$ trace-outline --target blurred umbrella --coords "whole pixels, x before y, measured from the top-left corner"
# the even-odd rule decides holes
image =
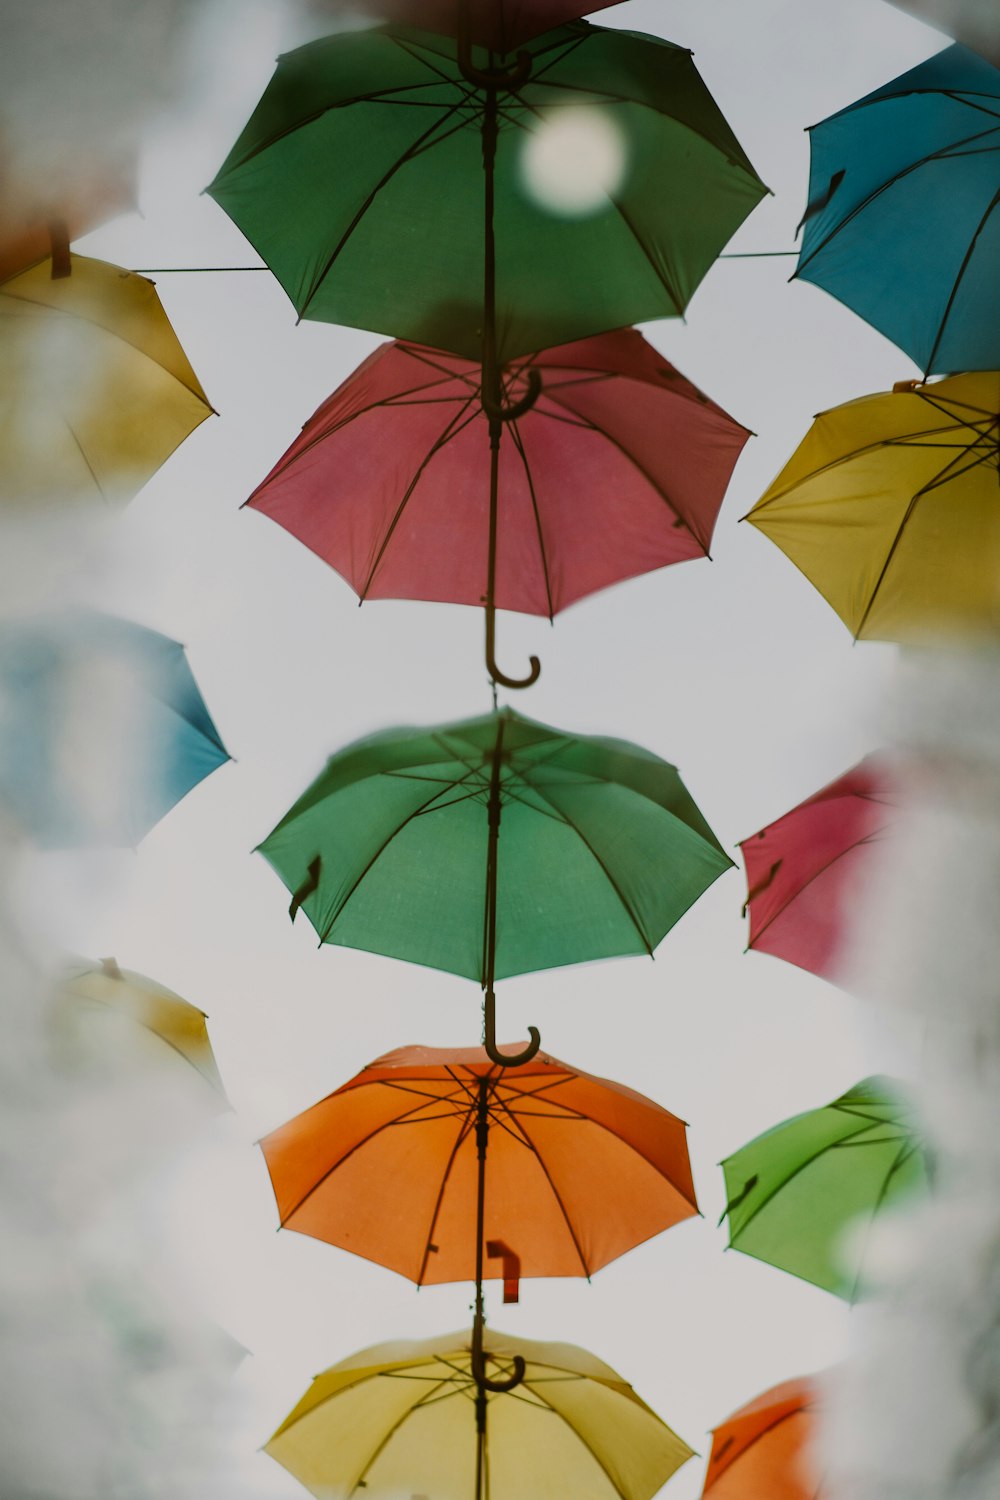
[[[77,963],[69,967],[56,992],[53,1018],[58,1043],[93,1051],[88,1039],[88,1023],[104,1015],[125,1018],[156,1039],[157,1052],[165,1057],[169,1051],[202,1077],[223,1102],[228,1103],[209,1040],[205,1013],[155,981],[129,970],[122,970],[112,957],[95,964]]]
[[[378,330],[480,359],[495,382],[497,361],[639,320],[679,315],[720,250],[766,192],[695,69],[688,51],[655,37],[598,28],[579,20],[533,41],[514,72],[489,72],[486,51],[457,58],[455,42],[426,32],[389,28],[339,33],[288,53],[209,190],[266,261],[302,316]],[[608,169],[587,207],[568,213],[536,199],[525,182],[526,160],[553,123],[581,117],[584,131],[596,132],[607,145]],[[487,398],[499,409],[499,392],[489,389]]]
[[[819,415],[795,454],[745,519],[769,536],[817,588],[857,638],[900,640],[924,638],[939,630],[995,631],[1000,623],[1000,509],[997,504],[1000,469],[1000,372],[961,375],[929,384],[902,382],[891,391],[861,398]]]
[[[408,1047],[383,1056],[326,1098],[261,1140],[282,1224],[388,1267],[421,1285],[483,1278],[483,1255],[507,1264],[485,1273],[514,1283],[504,1300],[515,1300],[516,1278],[506,1274],[513,1253],[519,1276],[589,1276],[634,1246],[697,1212],[683,1122],[643,1096],[619,1084],[581,1072],[543,1053],[514,1073],[493,1064],[482,1048],[457,1050]]]
[[[16,148],[12,150],[0,131],[0,282],[52,256],[52,275],[69,274],[69,242],[117,214],[134,207],[135,154],[127,150],[95,156],[63,140],[63,154],[55,181],[50,174],[43,181],[27,162],[20,171]]]
[[[527,1493],[535,1500],[649,1500],[693,1452],[611,1367],[576,1346],[530,1341],[491,1331],[487,1359],[495,1370],[508,1371],[516,1357],[525,1361],[525,1378],[515,1393],[479,1391],[471,1371],[471,1337],[462,1331],[417,1342],[388,1343],[362,1350],[320,1374],[263,1449],[321,1500],[346,1500],[363,1490],[366,1500],[394,1500],[419,1493],[440,1500],[522,1500]]]
[[[190,671],[183,646],[155,631],[97,612],[82,610],[5,624],[0,635],[0,795],[17,823],[42,846],[134,845],[192,788],[229,758]]]
[[[53,279],[49,260],[0,285],[0,499],[14,504],[71,498],[119,504],[129,500],[212,409],[162,308],[152,282],[114,265],[73,255],[68,276]]]
[[[828,979],[837,980],[840,962],[871,863],[871,848],[889,833],[897,817],[895,792],[887,763],[871,756],[741,844],[749,891],[743,914],[750,913],[749,948],[773,955]]]
[[[470,39],[476,44],[503,54],[542,33],[579,17],[581,12],[592,13],[622,2],[618,0],[467,0],[467,22]],[[309,0],[313,13],[354,18],[366,13],[379,22],[393,21],[431,31],[458,36],[463,27],[462,0]]]
[[[486,1049],[497,1064],[515,1064],[519,1059],[496,1052],[493,979],[612,955],[648,953],[701,894],[731,865],[673,766],[627,741],[573,735],[530,721],[506,708],[492,715],[446,726],[387,730],[340,750],[259,847],[293,895],[292,917],[301,906],[322,941],[385,954],[478,979],[485,990]],[[532,1045],[525,1058],[538,1050],[538,1033],[531,1027]]]
[[[907,352],[926,373],[994,369],[1000,366],[1000,189],[1000,71],[961,45],[953,45],[811,129],[811,173],[801,253],[795,275],[821,286]]]
[[[848,1240],[845,1232],[859,1221],[869,1226],[883,1209],[928,1185],[927,1156],[908,1109],[889,1079],[874,1077],[865,1080],[828,1105],[791,1118],[748,1143],[722,1163],[726,1183],[730,1246],[852,1301],[858,1295],[864,1249],[860,1239]]]
[[[675,371],[635,330],[621,330],[527,357],[506,366],[501,375],[504,402],[517,407],[533,370],[542,376],[542,393],[526,412],[502,425],[498,471],[499,506],[491,492],[488,419],[482,407],[479,365],[452,355],[401,342],[383,345],[322,405],[247,503],[284,526],[345,577],[361,598],[404,597],[486,605],[490,676],[503,682],[492,656],[492,609],[501,606],[551,616],[576,600],[622,579],[708,553],[715,519],[748,432]]]
[[[816,1413],[818,1398],[815,1380],[803,1376],[772,1387],[735,1413],[713,1431],[713,1443],[702,1494],[712,1500],[822,1500],[823,1489],[811,1451],[816,1438]]]

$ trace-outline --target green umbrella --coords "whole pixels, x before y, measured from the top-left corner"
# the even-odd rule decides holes
[[[292,917],[301,906],[322,941],[372,951],[478,979],[486,991],[487,1048],[496,1062],[510,1064],[513,1058],[496,1052],[493,1031],[493,983],[496,978],[616,955],[649,953],[700,895],[731,865],[672,765],[625,741],[570,735],[505,710],[443,727],[394,729],[368,737],[339,752],[258,848],[293,894]],[[539,1048],[535,1028],[525,1061]]]
[[[716,256],[766,191],[696,70],[689,51],[658,38],[574,22],[538,37],[521,52],[514,73],[486,72],[490,54],[441,36],[394,26],[335,34],[286,54],[247,125],[208,190],[261,254],[303,317],[373,329],[485,360],[500,360],[641,320],[680,315]],[[525,185],[526,158],[553,122],[565,126],[567,109],[585,113],[584,141],[593,125],[610,153],[604,187],[586,213],[557,212],[535,198]],[[485,324],[495,322],[496,349],[484,349]],[[616,182],[613,159],[620,146],[621,171]]]
[[[753,1140],[722,1162],[727,1191],[730,1246],[851,1300],[857,1295],[863,1254],[862,1239],[844,1242],[847,1227],[866,1221],[870,1225],[883,1208],[928,1185],[928,1156],[915,1128],[912,1113],[887,1078],[872,1076],[826,1106],[795,1116]]]

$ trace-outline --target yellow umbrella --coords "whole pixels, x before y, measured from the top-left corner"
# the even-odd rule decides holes
[[[801,445],[746,519],[771,538],[817,588],[857,638],[910,641],[945,631],[995,631],[1000,623],[1000,372],[961,374],[934,383],[904,382],[887,392],[861,398],[819,415]]]
[[[54,277],[49,259],[0,284],[0,502],[9,505],[88,500],[121,504],[129,500],[212,409],[149,280],[111,264],[72,254],[69,275]]]
[[[56,1040],[65,1057],[67,1048],[87,1054],[92,1050],[93,1021],[103,1018],[126,1018],[157,1039],[157,1053],[165,1057],[161,1043],[186,1062],[228,1103],[209,1040],[205,1014],[167,988],[136,972],[121,969],[112,957],[93,964],[83,961],[69,968],[56,993],[53,1023]]]
[[[488,1330],[488,1359],[495,1375],[510,1371],[518,1354],[525,1362],[524,1380],[512,1392],[482,1392],[482,1465],[478,1463],[477,1388],[471,1369],[471,1333],[459,1332],[419,1342],[389,1343],[362,1350],[319,1375],[264,1449],[320,1500],[404,1500],[419,1495],[438,1500],[468,1500],[481,1493],[488,1500],[616,1500],[649,1500],[693,1451],[655,1415],[615,1371],[589,1353],[569,1345],[529,1341]]]

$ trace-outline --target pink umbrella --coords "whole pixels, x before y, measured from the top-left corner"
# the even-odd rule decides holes
[[[776,956],[827,979],[837,979],[845,946],[871,867],[873,846],[887,836],[897,817],[897,800],[888,765],[877,756],[869,756],[848,772],[740,845],[746,866],[749,893],[743,910],[750,915],[749,947]]]
[[[491,476],[490,420],[481,403],[479,363],[405,342],[385,343],[324,403],[246,503],[277,521],[339,572],[361,598],[406,598],[486,605],[487,663],[494,680],[519,686],[496,669],[492,651],[494,607],[548,616],[617,581],[708,553],[712,531],[730,476],[749,433],[677,372],[635,330],[620,330],[518,359],[502,370],[503,402],[515,415],[501,425],[497,473]]]
[[[546,31],[578,17],[608,8],[622,0],[463,0],[467,7],[469,40],[504,54]],[[363,10],[375,21],[384,21],[457,36],[463,28],[462,0],[363,0]],[[311,9],[318,14],[357,16],[360,0],[311,0]]]

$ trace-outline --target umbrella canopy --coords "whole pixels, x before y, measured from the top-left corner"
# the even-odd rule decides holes
[[[897,799],[889,766],[877,756],[871,756],[741,844],[749,892],[744,911],[750,918],[749,948],[774,955],[829,980],[836,980],[855,914],[859,911],[876,844],[888,836],[897,816]]]
[[[265,1446],[265,1450],[320,1500],[346,1500],[362,1492],[367,1500],[392,1500],[419,1493],[439,1500],[468,1500],[477,1490],[477,1440],[469,1332],[458,1332],[426,1340],[385,1344],[361,1351],[320,1374]],[[529,1480],[532,1500],[560,1500],[569,1493],[579,1500],[648,1500],[693,1453],[611,1367],[576,1346],[524,1340],[489,1330],[489,1357],[495,1369],[509,1369],[516,1355],[525,1360],[525,1378],[514,1393],[486,1393],[484,1417],[484,1494],[488,1500],[522,1500]]]
[[[716,256],[765,191],[685,51],[658,38],[594,27],[578,20],[528,44],[527,77],[496,84],[482,81],[489,54],[478,50],[462,72],[453,41],[428,33],[390,27],[337,34],[286,54],[247,126],[208,190],[266,260],[302,316],[378,330],[477,358],[500,360],[641,320],[680,314]],[[533,197],[526,184],[526,155],[556,117],[564,123],[572,107],[608,142],[607,172],[586,215],[560,212]]]
[[[55,253],[59,269],[65,273],[69,242],[113,216],[135,207],[135,155],[127,150],[95,150],[92,141],[83,146],[62,136],[58,162],[47,159],[45,180],[40,182],[36,159],[22,160],[20,151],[0,133],[0,282]]]
[[[635,330],[621,330],[516,360],[503,370],[504,400],[517,404],[531,370],[541,376],[541,395],[527,411],[503,425],[500,443],[495,605],[550,617],[570,603],[620,580],[708,553],[713,529],[731,474],[749,433],[677,372]],[[488,591],[491,450],[478,364],[421,346],[396,342],[381,346],[318,410],[246,504],[277,521],[341,574],[361,598],[415,598],[481,605]]]
[[[0,284],[0,501],[17,504],[72,500],[119,504],[129,500],[185,438],[213,412],[150,281],[114,265],[72,255],[69,275],[53,278],[50,260]]]
[[[96,963],[79,962],[68,968],[56,993],[53,1020],[60,1046],[63,1042],[82,1048],[88,1047],[87,1031],[105,1016],[127,1019],[155,1041],[158,1059],[173,1055],[197,1073],[224,1102],[226,1097],[208,1035],[205,1013],[157,982],[135,972],[121,969],[112,957]]]
[[[824,288],[907,352],[925,373],[993,369],[1000,367],[1000,196],[997,177],[1000,148],[1000,71],[968,49],[955,44],[811,129],[811,171],[801,253],[795,274]]]
[[[816,1380],[802,1376],[774,1386],[738,1410],[714,1431],[712,1448],[702,1494],[716,1500],[822,1500],[822,1488],[811,1452],[815,1437],[818,1396]]]
[[[457,36],[462,28],[464,6],[469,35],[473,42],[502,54],[547,31],[579,17],[582,11],[593,14],[622,0],[311,0],[310,7],[317,14],[357,16],[366,11],[377,20],[398,22],[430,31]]]
[[[996,503],[1000,462],[1000,372],[964,374],[927,385],[904,382],[892,391],[861,398],[819,415],[802,444],[746,518],[783,550],[833,607],[856,637],[908,641],[943,631],[995,631],[1000,621],[1000,517]]]
[[[488,1266],[491,1242],[499,1241],[516,1255],[519,1276],[588,1276],[654,1234],[698,1213],[683,1123],[658,1105],[620,1084],[588,1075],[542,1052],[516,1071],[497,1067],[481,1047],[455,1051],[411,1046],[381,1057],[331,1095],[261,1140],[282,1224],[384,1265],[420,1284],[474,1279],[476,1266],[478,1103],[483,1094],[485,1209],[482,1236]],[[496,1255],[486,1277],[507,1276]]]
[[[0,633],[0,795],[17,824],[42,846],[134,845],[194,786],[229,759],[179,643],[137,624],[90,611],[80,610],[7,624]]]
[[[860,1221],[870,1224],[881,1211],[927,1185],[929,1164],[910,1111],[889,1079],[875,1077],[864,1080],[832,1103],[789,1119],[748,1143],[722,1163],[727,1192],[730,1246],[851,1300],[858,1294],[863,1249],[858,1238],[845,1244],[845,1232]]]

